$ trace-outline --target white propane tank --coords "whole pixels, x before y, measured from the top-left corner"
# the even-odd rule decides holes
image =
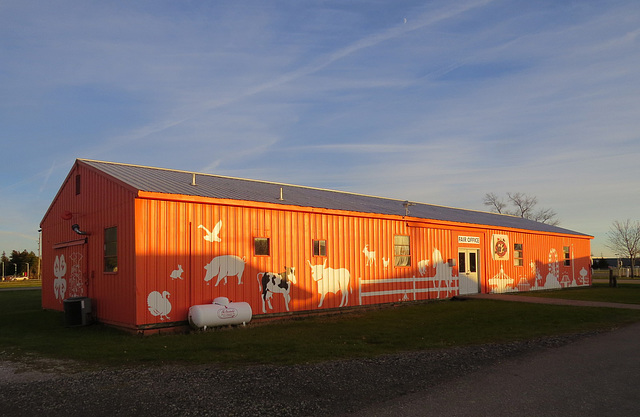
[[[250,305],[246,302],[230,302],[227,297],[218,297],[214,299],[212,304],[200,305],[195,305],[190,307],[188,315],[189,322],[193,327],[206,329],[208,327],[245,324],[251,320],[252,316],[252,310]]]

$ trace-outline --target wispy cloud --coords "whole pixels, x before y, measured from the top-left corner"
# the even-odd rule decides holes
[[[20,194],[12,206],[2,205],[2,211],[18,214],[34,206],[43,214],[76,156],[193,170],[345,190],[479,209],[484,192],[522,191],[536,194],[545,205],[561,208],[564,225],[589,233],[593,220],[611,216],[632,217],[639,202],[631,191],[640,172],[634,162],[640,151],[640,130],[637,75],[640,71],[640,11],[632,0],[609,3],[527,2],[509,1],[337,3],[311,2],[274,5],[270,0],[246,3],[156,3],[151,7],[139,7],[127,2],[81,4],[72,0],[62,4],[2,2],[0,17],[0,138],[16,145],[15,153],[25,157],[5,158],[2,192]],[[604,214],[588,197],[596,191],[617,206]]]

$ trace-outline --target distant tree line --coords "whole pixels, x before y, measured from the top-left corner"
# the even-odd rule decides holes
[[[3,276],[22,276],[27,275],[32,278],[38,278],[39,264],[39,258],[33,251],[29,252],[25,250],[21,251],[13,250],[9,256],[3,251],[0,260],[2,263],[0,273],[3,273]]]

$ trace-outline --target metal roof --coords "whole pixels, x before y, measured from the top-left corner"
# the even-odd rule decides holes
[[[79,159],[79,161],[104,173],[140,191],[224,199],[242,200],[275,204],[309,207],[402,216],[406,214],[405,201],[332,190],[198,173],[117,163]],[[489,226],[500,228],[511,228],[542,232],[576,235],[588,237],[589,235],[514,216],[413,202],[408,208],[410,217],[430,220],[456,222]],[[195,174],[195,185],[191,185]]]

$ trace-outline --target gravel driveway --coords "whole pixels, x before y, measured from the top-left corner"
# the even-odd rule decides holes
[[[76,364],[57,362],[36,362],[30,367],[12,362],[0,361],[0,414],[7,416],[155,416],[334,416],[352,413],[364,407],[372,407],[411,393],[428,389],[505,360],[520,357],[565,345],[589,335],[581,334],[502,344],[476,346],[389,355],[373,359],[337,361],[293,366],[255,366],[229,370],[214,366],[143,366],[97,371],[78,371]],[[44,365],[49,369],[36,370]]]

